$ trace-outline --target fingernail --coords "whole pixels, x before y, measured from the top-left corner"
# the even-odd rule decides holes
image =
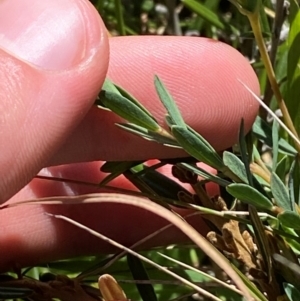
[[[0,47],[15,56],[45,69],[67,69],[80,63],[86,56],[95,43],[99,42],[101,34],[98,15],[92,6],[88,1],[80,0],[55,0],[51,1],[29,0],[5,0],[0,2]]]

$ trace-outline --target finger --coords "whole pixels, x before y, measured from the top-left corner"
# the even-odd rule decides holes
[[[45,165],[47,160],[65,140],[67,136],[78,124],[89,109],[97,94],[106,74],[108,58],[108,47],[104,26],[96,11],[88,1],[80,0],[56,0],[49,2],[35,0],[17,1],[19,0],[1,1],[0,8],[0,26],[1,30],[0,41],[0,80],[1,102],[0,163],[1,171],[4,176],[0,184],[0,201],[6,200],[23,186]]]
[[[153,81],[155,74],[159,75],[174,98],[186,122],[205,137],[218,150],[227,148],[237,141],[240,122],[244,117],[246,129],[249,129],[256,116],[258,104],[239,81],[243,82],[255,92],[259,94],[259,86],[257,78],[252,68],[244,57],[234,49],[227,45],[216,41],[200,38],[176,37],[160,37],[145,36],[141,37],[126,37],[110,39],[111,53],[109,71],[109,77],[118,84],[129,91],[149,109],[161,124],[163,124],[165,112],[156,94]],[[146,141],[125,132],[116,127],[115,123],[121,120],[112,113],[93,108],[61,150],[49,163],[53,164],[101,159],[106,160],[131,160],[183,156],[183,152]]]

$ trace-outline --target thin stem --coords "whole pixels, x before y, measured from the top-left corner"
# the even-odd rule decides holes
[[[121,36],[125,36],[126,34],[125,26],[124,21],[123,15],[122,8],[121,0],[115,0],[115,13],[118,24],[118,29],[119,33]]]

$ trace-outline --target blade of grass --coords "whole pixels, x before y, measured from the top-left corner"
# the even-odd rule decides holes
[[[244,283],[236,273],[226,258],[216,249],[199,233],[190,225],[184,221],[184,220],[167,209],[144,198],[140,198],[121,194],[99,193],[101,194],[91,194],[78,196],[45,198],[44,200],[48,200],[49,204],[55,204],[59,203],[62,204],[66,202],[70,204],[75,202],[80,203],[86,203],[87,200],[99,203],[108,203],[125,204],[138,207],[144,209],[157,215],[173,224],[184,233],[216,263],[233,281],[236,285],[244,294],[246,299],[250,301],[252,297]],[[72,223],[76,222],[61,216],[59,218],[65,219]],[[105,241],[112,242],[107,238],[101,236]],[[117,245],[125,251],[125,247],[118,244]],[[127,248],[126,251],[131,254],[133,251]],[[35,199],[35,203],[31,201],[31,204],[35,204],[39,203]],[[94,231],[94,235],[101,235]],[[48,202],[43,201],[43,205]],[[194,288],[194,284],[193,286],[189,283],[190,286]],[[93,232],[92,228],[88,230]],[[199,291],[199,287],[197,287],[197,291]],[[53,201],[49,201],[50,198]],[[30,201],[26,203],[30,204]],[[80,227],[84,227],[82,224]]]
[[[108,243],[120,249],[125,251],[130,254],[137,257],[138,258],[143,261],[170,275],[176,279],[181,281],[184,284],[192,288],[197,292],[204,296],[210,300],[217,301],[223,301],[210,293],[204,290],[198,286],[189,281],[173,272],[162,266],[158,264],[157,264],[144,256],[139,254],[132,250],[101,234],[65,216],[61,215],[57,215],[46,213],[45,214],[47,215],[54,218],[63,220],[79,228],[84,230],[98,238],[103,240]]]
[[[209,274],[202,271],[184,263],[180,261],[163,254],[159,252],[157,252],[157,254],[177,264],[182,267],[193,271],[200,274],[200,275],[204,276],[213,281],[229,289],[238,294],[243,295],[241,291],[237,289],[233,286],[225,282],[218,279],[219,278],[214,277]]]

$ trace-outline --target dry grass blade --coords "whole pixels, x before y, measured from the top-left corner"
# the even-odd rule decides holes
[[[78,279],[82,279],[88,276],[97,274],[101,274],[102,271],[104,271],[113,264],[121,258],[128,252],[124,251],[121,251],[120,253],[115,255],[109,262],[97,269],[95,269],[86,273],[84,272],[76,277]],[[173,224],[169,224],[152,233],[148,235],[131,246],[129,248],[133,250],[134,249],[140,245],[151,239],[157,235],[168,229],[173,226]],[[194,213],[184,216],[186,220],[191,217],[196,215],[200,215],[202,213],[198,212],[194,212]]]
[[[158,253],[159,255],[185,268],[196,272],[197,273],[201,274],[215,282],[237,293],[238,294],[243,295],[241,291],[237,289],[233,286],[228,284],[227,283],[216,278],[192,266],[185,264],[182,262],[172,258],[159,252]]]
[[[167,209],[146,199],[120,194],[98,193],[100,194],[90,194],[77,196],[63,197],[54,197],[35,200],[31,200],[13,204],[2,205],[2,208],[14,206],[22,204],[63,204],[104,203],[110,203],[125,204],[142,208],[160,216],[174,225],[184,233],[210,257],[220,268],[224,270],[242,292],[247,300],[253,300],[250,292],[247,287],[231,266],[225,257],[221,254],[201,235],[190,225],[184,220]],[[130,252],[133,252],[129,249]]]
[[[126,252],[133,255],[147,263],[168,274],[190,287],[194,289],[197,292],[204,296],[209,300],[216,301],[222,301],[222,300],[216,297],[205,290],[196,285],[182,277],[162,266],[139,254],[132,250],[101,234],[65,216],[60,215],[46,214],[55,218],[64,220],[80,228],[97,237],[118,248],[125,251]]]

